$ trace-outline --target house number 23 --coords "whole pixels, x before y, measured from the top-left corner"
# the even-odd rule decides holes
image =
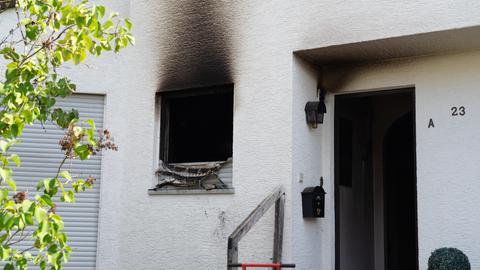
[[[461,106],[457,107],[455,106],[451,108],[452,117],[453,116],[464,116],[466,112],[466,110],[464,106]]]

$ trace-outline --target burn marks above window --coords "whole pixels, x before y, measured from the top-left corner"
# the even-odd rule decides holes
[[[233,85],[219,86],[168,92],[161,95],[161,159],[168,163],[182,163],[216,161],[222,161],[232,157],[233,117]]]

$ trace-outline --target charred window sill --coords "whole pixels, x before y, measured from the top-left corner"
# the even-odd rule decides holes
[[[234,188],[227,188],[223,189],[214,189],[210,190],[200,189],[166,189],[152,190],[148,190],[148,194],[151,195],[198,195],[219,194],[234,194],[235,192]]]
[[[234,190],[232,180],[232,168],[233,160],[230,158],[225,161],[204,162],[182,163],[178,163],[166,164],[160,161],[159,168],[156,173],[158,183],[151,189],[148,192],[149,195],[178,195],[201,194],[233,194]]]
[[[0,12],[2,12],[6,10],[7,9],[14,8],[16,3],[16,1],[14,0],[8,0],[4,1],[0,1]]]

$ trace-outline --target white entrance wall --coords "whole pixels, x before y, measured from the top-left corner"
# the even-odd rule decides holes
[[[303,108],[306,101],[314,99],[317,82],[317,70],[292,55],[293,51],[395,36],[480,25],[480,2],[468,0],[379,1],[375,0],[277,1],[236,0],[232,1],[108,1],[109,8],[132,17],[137,45],[115,56],[92,60],[80,69],[64,69],[78,84],[80,92],[106,93],[105,126],[111,130],[120,148],[119,153],[108,153],[102,157],[102,178],[97,269],[225,269],[227,244],[226,237],[276,185],[283,184],[287,191],[284,261],[297,263],[297,269],[334,270],[333,162],[333,93],[327,95],[327,113],[325,123],[315,130],[309,130],[305,123]],[[358,91],[415,85],[416,89],[420,268],[425,269],[428,254],[435,248],[449,244],[463,249],[471,259],[473,268],[480,268],[479,227],[480,213],[475,207],[480,203],[478,178],[479,126],[478,115],[480,54],[475,52],[430,57],[333,70],[324,78],[340,77],[342,85],[329,87],[337,92]],[[155,92],[224,82],[233,82],[235,95],[233,184],[236,194],[230,195],[149,196],[146,191],[154,185],[153,175],[157,162],[156,157]],[[241,260],[267,260],[271,257],[273,216],[271,211],[240,245]],[[300,191],[306,186],[316,184],[320,175],[324,175],[327,192],[326,218],[308,221],[301,218]],[[0,14],[0,33],[4,33],[14,18],[11,14]],[[467,107],[467,114],[461,118],[450,118],[450,106]],[[426,129],[429,118],[434,118],[435,129]],[[303,184],[297,181],[302,172]]]
[[[315,72],[315,68],[299,59],[294,60],[294,129],[293,133],[294,151],[292,191],[297,194],[304,186],[316,184],[319,174],[326,178],[327,203],[326,218],[322,220],[304,221],[300,220],[301,213],[296,210],[301,203],[298,197],[293,200],[293,246],[292,255],[301,269],[333,269],[335,254],[334,250],[333,163],[333,98],[335,94],[385,90],[415,86],[416,108],[417,172],[419,259],[420,269],[426,269],[428,257],[434,249],[445,246],[452,246],[461,249],[469,256],[473,269],[480,267],[480,260],[478,244],[480,240],[480,213],[476,207],[480,202],[478,195],[480,191],[479,179],[480,145],[476,139],[480,134],[480,122],[478,121],[480,96],[480,81],[476,80],[480,64],[480,51],[471,51],[462,53],[406,59],[373,64],[358,64],[354,66],[333,68],[325,72]],[[307,128],[304,122],[302,109],[306,101],[315,99],[315,86],[321,77],[326,88],[332,91],[327,97],[327,111],[324,124],[313,130]],[[451,108],[464,106],[467,113],[463,116],[452,116]],[[304,183],[296,183],[300,174],[304,174]],[[428,128],[430,117],[434,122],[436,128]],[[316,136],[321,136],[315,143],[311,140]],[[311,237],[315,237],[319,242],[311,241]],[[342,86],[336,88],[339,80]]]
[[[476,139],[480,134],[480,124],[478,120],[480,96],[480,84],[475,75],[480,68],[480,51],[403,60],[338,69],[331,69],[323,76],[328,85],[329,78],[338,77],[340,72],[346,79],[342,87],[335,89],[335,93],[388,89],[394,87],[415,86],[416,107],[417,172],[419,253],[420,269],[426,269],[427,258],[434,249],[445,246],[452,246],[461,249],[469,256],[473,269],[480,267],[480,261],[478,243],[480,239],[480,227],[477,226],[480,219],[480,213],[474,206],[480,204],[478,179],[480,175],[478,167],[480,146]],[[465,116],[452,116],[451,108],[465,106]],[[333,137],[333,129],[328,127],[322,130],[322,134],[327,137]],[[430,118],[434,121],[435,127],[428,128]],[[323,151],[323,155],[333,157],[332,152]]]

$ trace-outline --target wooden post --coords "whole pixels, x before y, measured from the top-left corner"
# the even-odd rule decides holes
[[[276,201],[275,208],[275,228],[274,235],[273,258],[273,263],[281,263],[282,258],[283,238],[284,221],[285,205],[285,196],[284,194]]]
[[[227,261],[227,265],[238,263],[238,244],[236,244],[234,245],[231,240],[230,238],[228,241],[228,248]],[[230,267],[228,267],[229,270],[233,270],[236,268]]]

